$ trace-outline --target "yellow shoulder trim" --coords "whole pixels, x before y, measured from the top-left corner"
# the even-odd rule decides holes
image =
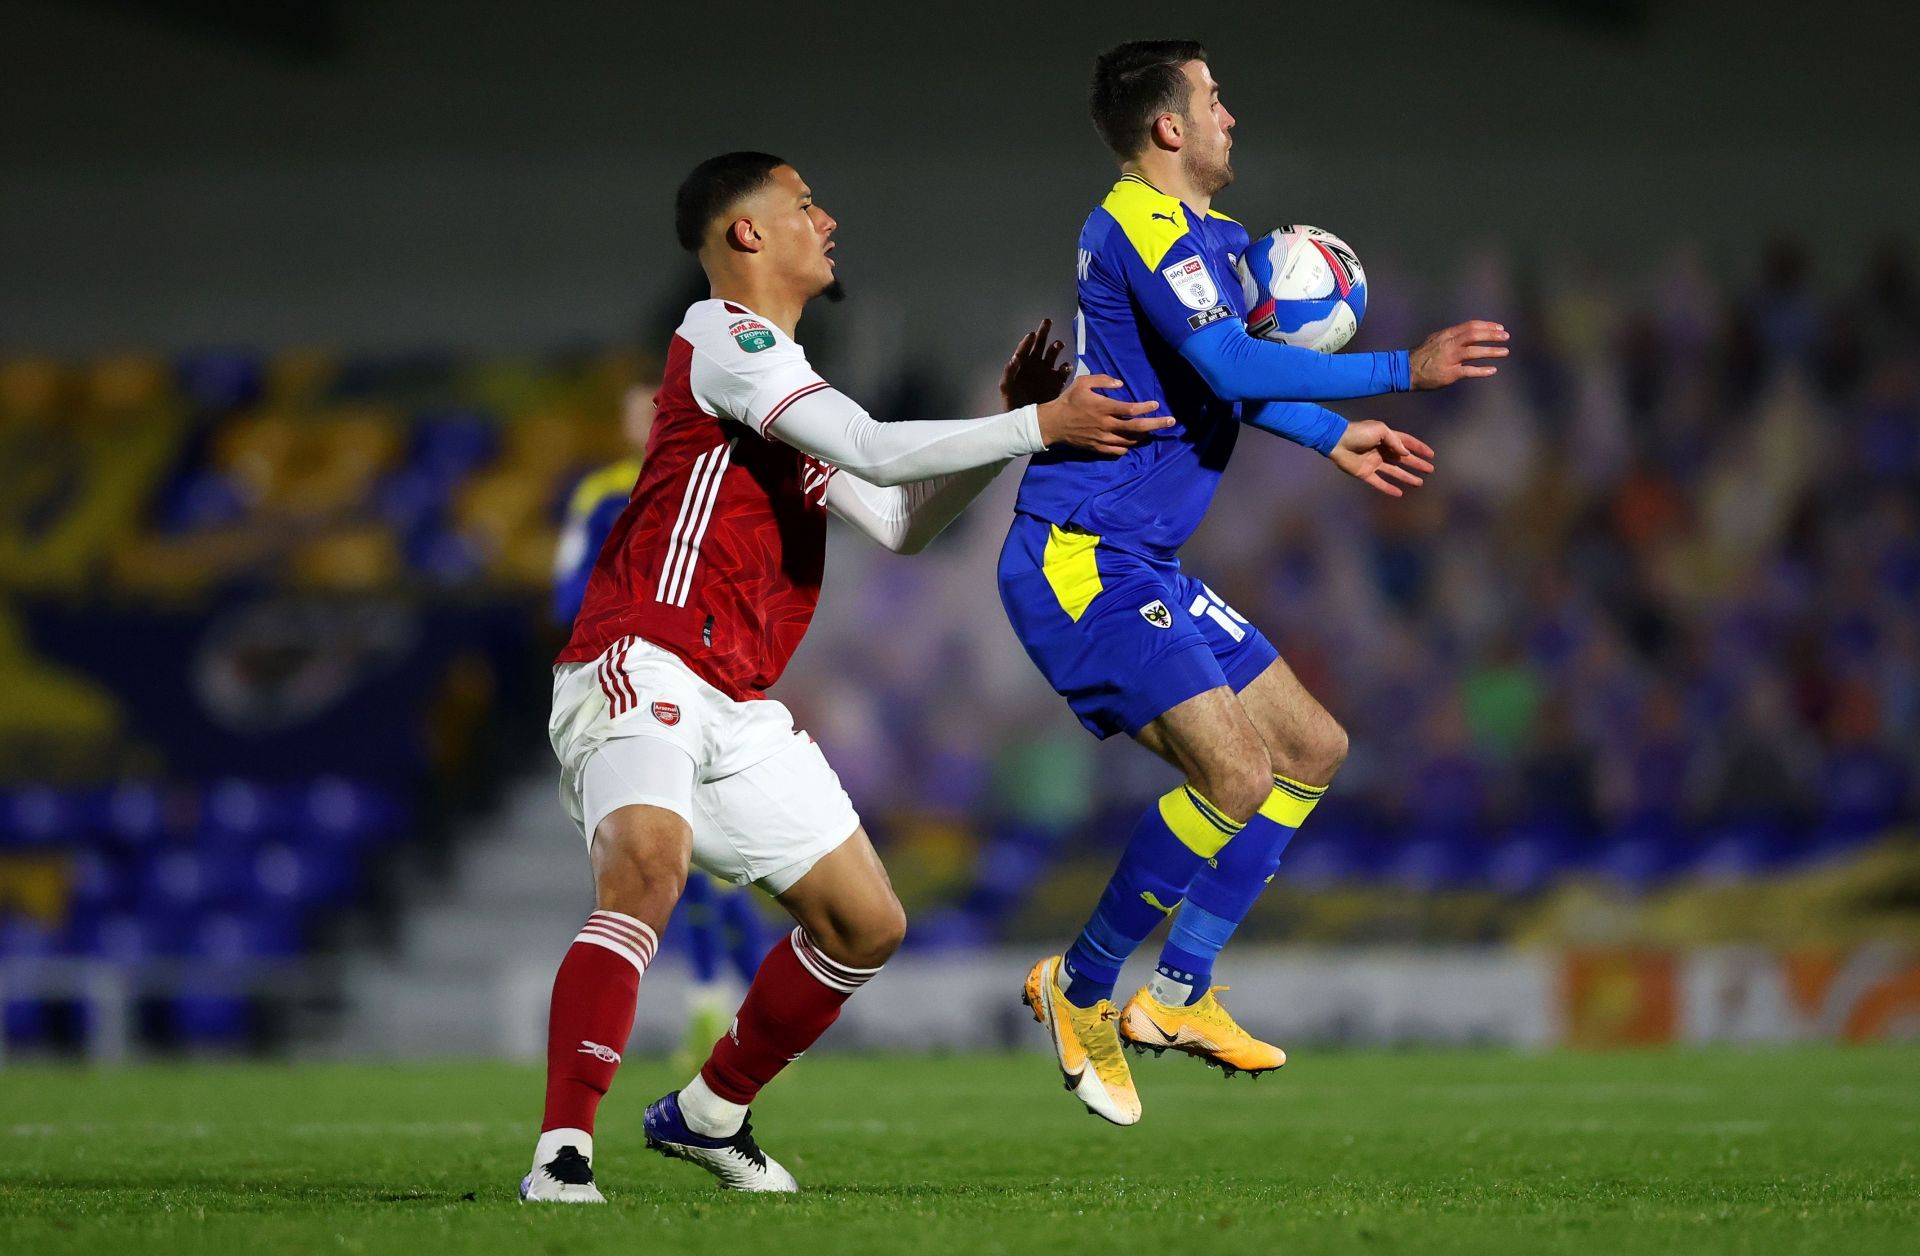
[[[1127,175],[1115,184],[1101,204],[1121,228],[1148,268],[1156,270],[1173,245],[1189,233],[1185,211],[1178,198],[1165,194],[1137,176]]]
[[[1209,209],[1208,217],[1235,223],[1236,225],[1240,225],[1237,220],[1216,210]]]
[[[584,476],[577,486],[569,502],[568,517],[583,517],[591,513],[600,502],[611,496],[628,497],[637,481],[641,467],[641,459],[629,458],[597,469]]]

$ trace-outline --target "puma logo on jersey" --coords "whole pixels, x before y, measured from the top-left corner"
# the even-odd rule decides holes
[[[1176,226],[1180,225],[1177,219],[1173,214],[1156,212],[1149,215],[1153,219],[1163,219]]]

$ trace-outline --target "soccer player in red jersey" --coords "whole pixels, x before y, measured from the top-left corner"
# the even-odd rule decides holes
[[[1115,455],[1169,424],[1153,401],[1121,402],[1102,394],[1120,380],[1086,375],[1069,389],[1046,323],[1023,339],[1001,377],[1008,412],[983,419],[878,423],[814,372],[793,333],[805,305],[819,295],[837,296],[832,219],[791,165],[764,153],[730,153],[700,164],[678,190],[676,234],[709,276],[712,298],[692,305],[671,343],[640,479],[595,562],[570,641],[557,659],[549,736],[562,768],[561,797],[588,842],[597,905],[563,959],[552,990],[545,1113],[522,1200],[600,1203],[592,1168],[594,1114],[616,1071],[633,1023],[639,986],[692,864],[733,883],[760,885],[794,916],[798,925],[766,955],[732,1024],[692,1081],[649,1106],[643,1119],[650,1148],[701,1164],[732,1190],[795,1191],[794,1177],[758,1147],[746,1118],[758,1090],[815,1042],[901,943],[905,915],[833,769],[783,705],[765,697],[804,635],[820,591],[829,511],[898,553],[920,550],[1012,459],[1059,443]]]

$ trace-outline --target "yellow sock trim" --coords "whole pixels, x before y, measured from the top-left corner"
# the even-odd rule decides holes
[[[1232,820],[1188,785],[1182,785],[1160,798],[1158,805],[1162,819],[1178,840],[1203,858],[1212,859],[1245,825]]]
[[[1277,774],[1273,778],[1275,788],[1260,809],[1260,815],[1284,827],[1297,828],[1301,826],[1329,787],[1307,785]]]

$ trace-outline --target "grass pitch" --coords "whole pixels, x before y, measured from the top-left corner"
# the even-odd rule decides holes
[[[804,1196],[772,1199],[721,1195],[700,1170],[644,1152],[638,1121],[643,1104],[677,1081],[656,1061],[630,1060],[603,1111],[596,1160],[610,1208],[523,1208],[515,1200],[540,1102],[536,1070],[493,1065],[152,1067],[111,1073],[33,1067],[0,1072],[0,1251],[8,1253],[553,1253],[802,1253],[1271,1252],[1884,1252],[1920,1250],[1920,1048],[1528,1056],[1488,1053],[1311,1054],[1265,1080],[1225,1079],[1184,1058],[1139,1061],[1146,1120],[1122,1131],[1083,1114],[1044,1057],[811,1058],[765,1097],[755,1116],[764,1144],[802,1179]]]

